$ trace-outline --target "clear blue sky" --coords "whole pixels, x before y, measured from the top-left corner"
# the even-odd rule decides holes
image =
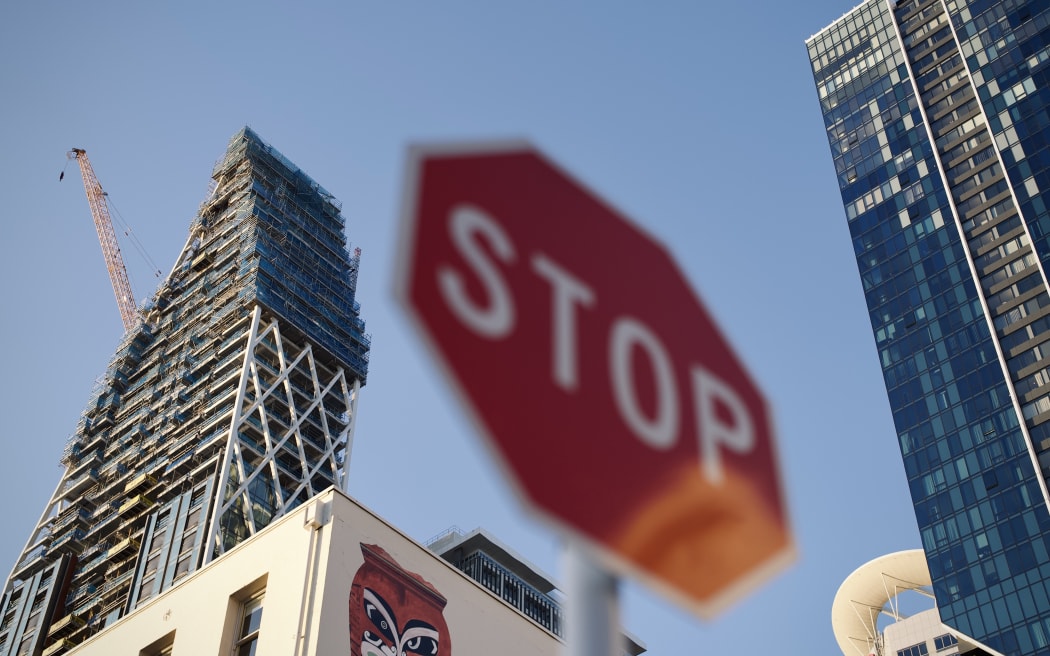
[[[800,556],[796,565],[712,622],[701,622],[635,584],[624,584],[623,623],[657,654],[837,653],[828,620],[834,592],[848,573],[876,555],[920,546],[803,41],[852,7],[852,0],[800,2],[445,2],[175,3],[4,3],[0,8],[0,245],[0,344],[4,345],[0,395],[0,492],[3,496],[0,566],[6,575],[62,473],[57,460],[96,379],[123,333],[79,177],[57,181],[70,147],[84,147],[113,202],[166,274],[208,185],[210,170],[233,133],[247,123],[342,201],[351,243],[364,249],[358,294],[373,342],[369,382],[362,397],[351,470],[350,492],[417,540],[424,540],[452,525],[486,528],[545,570],[558,576],[560,540],[519,510],[391,294],[405,146],[415,140],[528,138],[668,246],[770,397],[777,420],[781,458]],[[157,284],[144,260],[126,243],[125,257],[139,300]]]

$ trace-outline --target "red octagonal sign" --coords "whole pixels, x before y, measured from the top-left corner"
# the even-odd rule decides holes
[[[523,500],[557,526],[599,549],[613,568],[641,576],[706,616],[785,565],[793,551],[777,468],[770,415],[765,400],[664,247],[530,146],[519,144],[418,148],[409,151],[397,293]]]

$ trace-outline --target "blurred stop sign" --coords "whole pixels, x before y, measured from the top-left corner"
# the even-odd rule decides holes
[[[409,154],[397,281],[398,296],[524,503],[560,528],[596,547],[613,569],[642,577],[705,616],[788,562],[792,546],[776,462],[771,419],[763,397],[664,247],[527,144],[491,145],[415,148]]]

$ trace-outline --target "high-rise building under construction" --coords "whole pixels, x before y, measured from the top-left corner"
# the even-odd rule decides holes
[[[0,604],[0,656],[60,654],[130,612],[328,487],[346,488],[346,456],[353,431],[358,392],[366,380],[369,342],[355,297],[359,252],[348,253],[339,203],[328,192],[246,127],[235,135],[212,174],[214,187],[190,225],[188,238],[174,268],[141,313],[143,319],[128,331],[94,390],[60,458],[66,470],[7,581]]]

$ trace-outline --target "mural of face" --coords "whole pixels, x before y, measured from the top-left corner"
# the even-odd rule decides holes
[[[430,584],[417,574],[404,570],[382,547],[361,543],[364,562],[354,575],[349,598],[349,624],[352,656],[451,656],[451,641],[448,628],[443,615],[446,599]]]

